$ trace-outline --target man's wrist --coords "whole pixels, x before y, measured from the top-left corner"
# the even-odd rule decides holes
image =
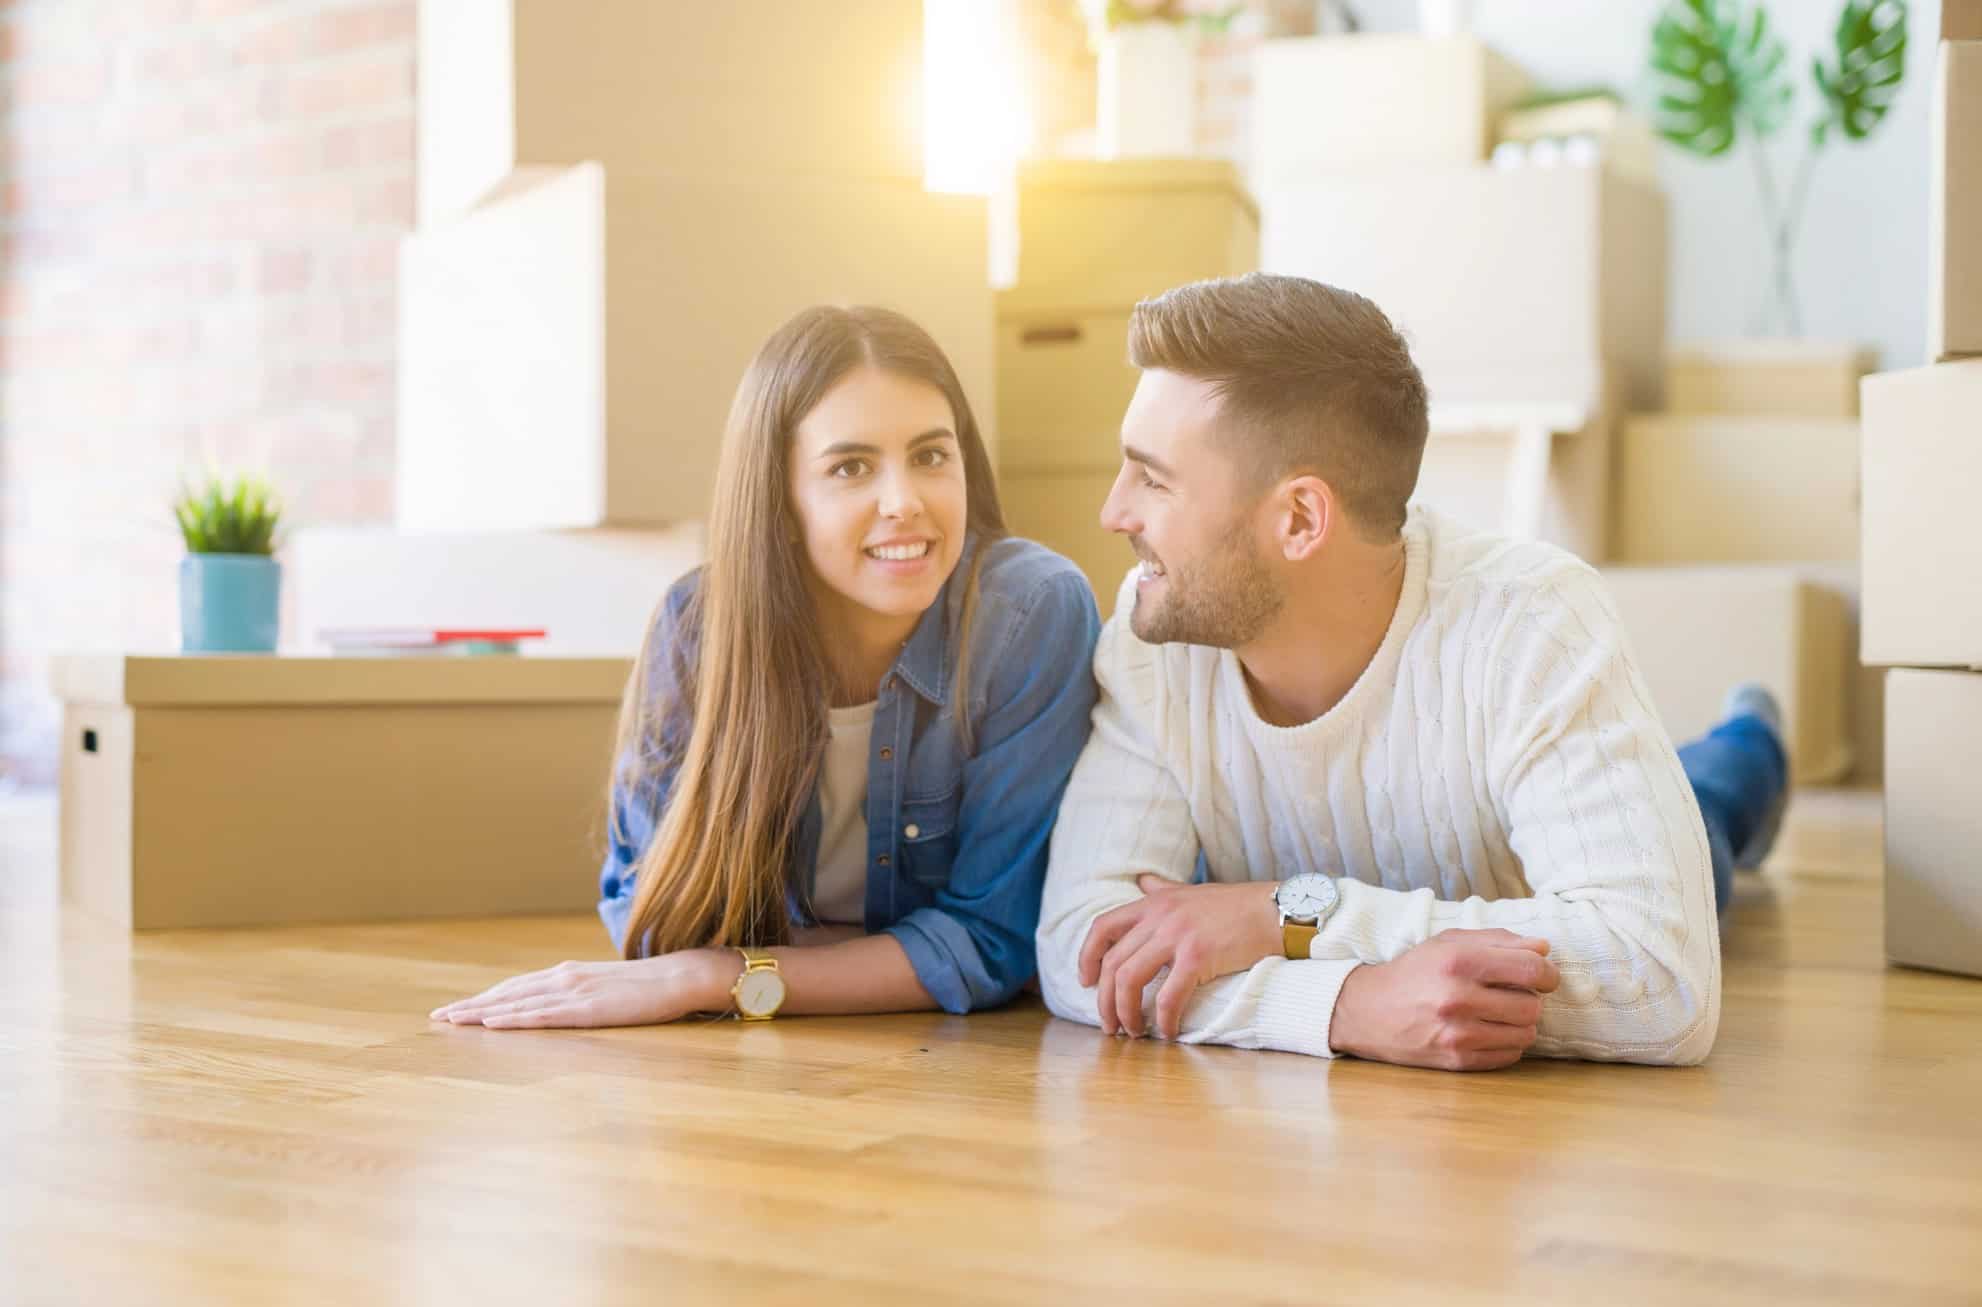
[[[1363,1057],[1358,1018],[1358,1009],[1362,995],[1370,984],[1376,983],[1376,973],[1379,964],[1364,963],[1356,966],[1347,973],[1338,991],[1330,1018],[1328,1041],[1331,1052]]]

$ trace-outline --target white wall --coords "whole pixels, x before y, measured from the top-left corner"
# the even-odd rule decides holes
[[[1910,7],[1906,78],[1893,109],[1866,145],[1833,139],[1817,161],[1793,262],[1805,335],[1875,343],[1887,370],[1925,362],[1928,109],[1940,0],[1920,0]],[[1744,147],[1711,161],[1664,146],[1660,169],[1670,202],[1673,269],[1668,312],[1672,337],[1686,340],[1747,334],[1766,293],[1770,264],[1753,165]],[[1608,83],[1640,104],[1645,91],[1645,67],[1658,0],[1478,0],[1474,28],[1484,39],[1549,85]],[[1791,120],[1772,144],[1780,184],[1786,185],[1818,106],[1809,65],[1820,50],[1830,57],[1831,36],[1842,0],[1771,0],[1768,14],[1790,45],[1788,62],[1795,90]],[[1416,27],[1415,0],[1350,0],[1366,30],[1402,30]]]

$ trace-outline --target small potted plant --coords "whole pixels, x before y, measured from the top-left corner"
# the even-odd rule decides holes
[[[1189,156],[1195,154],[1197,95],[1196,34],[1225,31],[1245,7],[1234,0],[1076,0],[1097,53],[1097,153],[1104,159],[1144,156]]]
[[[227,652],[273,652],[278,639],[280,564],[272,557],[281,508],[265,481],[243,476],[231,481],[211,474],[200,487],[183,487],[171,505],[188,552],[180,567],[180,604],[183,651],[190,653]]]

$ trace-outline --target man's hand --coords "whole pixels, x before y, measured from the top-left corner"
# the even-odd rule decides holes
[[[1447,930],[1387,963],[1360,966],[1349,974],[1339,993],[1330,1025],[1330,1044],[1335,1051],[1401,1065],[1453,1070],[1489,1070],[1514,1064],[1535,1041],[1543,997],[1559,986],[1559,968],[1547,959],[1548,941],[1492,930]]]
[[[1176,1039],[1186,1003],[1197,987],[1219,976],[1247,970],[1263,958],[1283,955],[1274,881],[1182,886],[1149,873],[1137,880],[1146,898],[1105,913],[1094,921],[1080,955],[1081,984],[1098,987],[1097,1006],[1101,1029],[1111,1035],[1119,1029],[1138,1036],[1143,1033],[1142,997],[1145,988],[1166,965],[1171,971],[1158,994],[1155,1014],[1157,1027],[1164,1038]]]

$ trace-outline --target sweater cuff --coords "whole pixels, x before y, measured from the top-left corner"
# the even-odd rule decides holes
[[[1265,979],[1258,996],[1254,1017],[1257,1046],[1330,1058],[1337,1056],[1329,1039],[1335,1005],[1347,976],[1362,963],[1353,959],[1339,960],[1282,960]]]

